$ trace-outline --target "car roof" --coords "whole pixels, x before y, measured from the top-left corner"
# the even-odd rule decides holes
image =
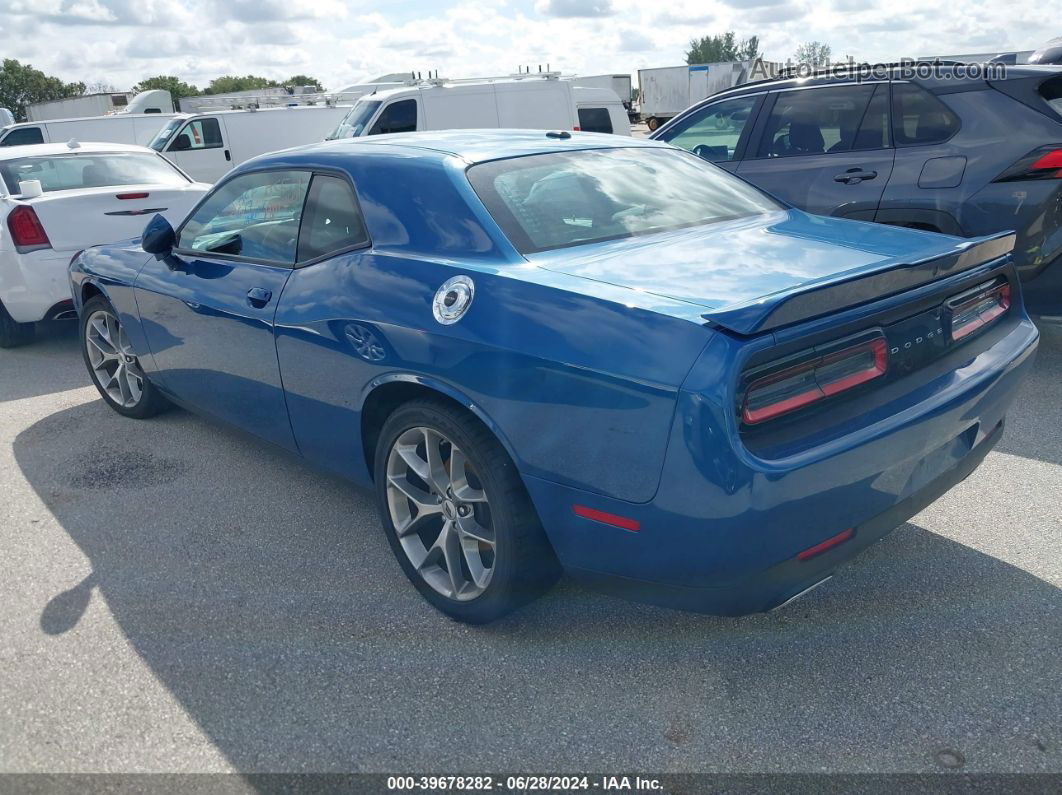
[[[651,140],[601,133],[569,132],[566,137],[558,137],[554,131],[517,129],[460,129],[440,131],[412,132],[333,140],[290,149],[275,154],[279,160],[291,161],[300,155],[337,154],[345,147],[358,147],[366,153],[409,156],[412,150],[422,156],[435,158],[458,157],[470,163],[555,152],[594,149],[627,148],[671,148],[667,144]],[[273,159],[273,155],[266,155],[253,161],[259,166]]]
[[[109,152],[126,153],[154,153],[154,150],[141,146],[129,144],[98,142],[79,142],[76,147],[72,148],[66,143],[48,143],[0,147],[0,160],[6,160],[26,157],[68,154],[101,153]]]
[[[906,80],[923,85],[931,89],[948,89],[957,90],[961,85],[972,83],[985,83],[985,77],[955,73],[965,64],[941,64],[937,67],[940,71],[940,77],[916,75],[910,78],[899,73],[903,68],[909,69],[917,64],[880,64],[871,65],[882,73],[860,79],[859,64],[851,69],[826,70],[806,76],[786,75],[749,82],[720,91],[701,101],[698,105],[710,100],[726,97],[809,86],[825,86],[833,83],[846,84],[855,82],[872,83],[887,80]],[[1062,66],[1042,65],[1010,65],[1006,67],[1006,80],[1040,74],[1046,76],[1062,70]],[[917,62],[923,66],[932,62]]]

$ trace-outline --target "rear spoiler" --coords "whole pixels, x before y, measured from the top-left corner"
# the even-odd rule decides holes
[[[892,262],[870,274],[836,278],[830,277],[798,285],[786,290],[740,304],[727,305],[701,314],[708,323],[744,335],[755,334],[818,317],[867,302],[899,293],[1007,256],[1012,252],[1017,238],[1013,232],[1002,233],[963,241],[952,252],[909,262]]]

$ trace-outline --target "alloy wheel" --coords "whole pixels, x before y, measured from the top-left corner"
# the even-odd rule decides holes
[[[90,315],[86,324],[85,345],[91,370],[100,387],[115,403],[123,408],[135,408],[143,396],[144,377],[127,337],[117,317],[109,311],[97,310]]]
[[[475,599],[487,589],[494,573],[496,538],[487,495],[471,462],[453,442],[431,427],[413,427],[401,433],[392,445],[388,458],[386,492],[390,518],[402,548],[415,570],[436,591],[449,599],[464,601]]]

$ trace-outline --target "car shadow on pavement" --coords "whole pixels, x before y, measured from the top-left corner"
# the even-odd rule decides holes
[[[777,613],[728,619],[670,611],[602,596],[568,582],[510,618],[486,627],[460,626],[432,610],[405,580],[380,530],[371,497],[247,437],[176,410],[148,422],[127,421],[96,400],[47,416],[15,439],[15,458],[25,478],[92,564],[89,577],[63,586],[41,610],[40,629],[69,643],[91,642],[91,634],[70,632],[93,599],[102,599],[137,654],[239,771],[309,771],[646,769],[658,771],[830,769],[937,770],[937,754],[957,752],[973,767],[1022,770],[1058,766],[1059,662],[1057,643],[1062,634],[1062,591],[1015,566],[911,524],[903,526],[810,595]]]
[[[1041,335],[1034,369],[1021,388],[1018,398],[1008,412],[1006,433],[996,449],[1001,452],[1054,464],[1062,464],[1062,325],[1041,323],[1037,325]]]
[[[59,392],[90,385],[90,381],[80,354],[77,323],[70,321],[55,321],[37,324],[36,339],[30,344],[16,348],[0,350],[0,403]]]

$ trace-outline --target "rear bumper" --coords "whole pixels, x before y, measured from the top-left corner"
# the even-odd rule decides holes
[[[632,597],[704,612],[738,614],[772,608],[827,576],[840,564],[929,504],[975,469],[1000,436],[1004,417],[1033,361],[1038,338],[1034,325],[1021,313],[973,353],[913,391],[901,390],[893,402],[853,420],[846,433],[789,458],[769,460],[757,458],[728,432],[723,417],[732,400],[713,400],[699,389],[681,392],[659,488],[649,503],[626,502],[525,476],[528,490],[562,565],[574,574]],[[850,529],[853,537],[803,562],[797,557],[804,551]],[[576,505],[624,518],[636,530],[587,517]],[[708,376],[721,370],[707,367]]]
[[[878,515],[853,528],[853,534],[848,540],[822,553],[803,561],[794,558],[775,565],[740,582],[718,587],[689,587],[608,575],[580,569],[569,569],[572,575],[593,587],[631,599],[689,611],[734,616],[771,610],[810,589],[830,576],[842,565],[918,513],[966,478],[977,468],[1002,436],[1003,427],[1001,423],[951,469],[938,477],[918,492]]]
[[[21,323],[35,322],[53,318],[60,305],[71,300],[68,265],[73,253],[47,249],[20,254],[10,251],[0,254],[0,300],[15,321]],[[67,310],[73,307],[68,305]]]

